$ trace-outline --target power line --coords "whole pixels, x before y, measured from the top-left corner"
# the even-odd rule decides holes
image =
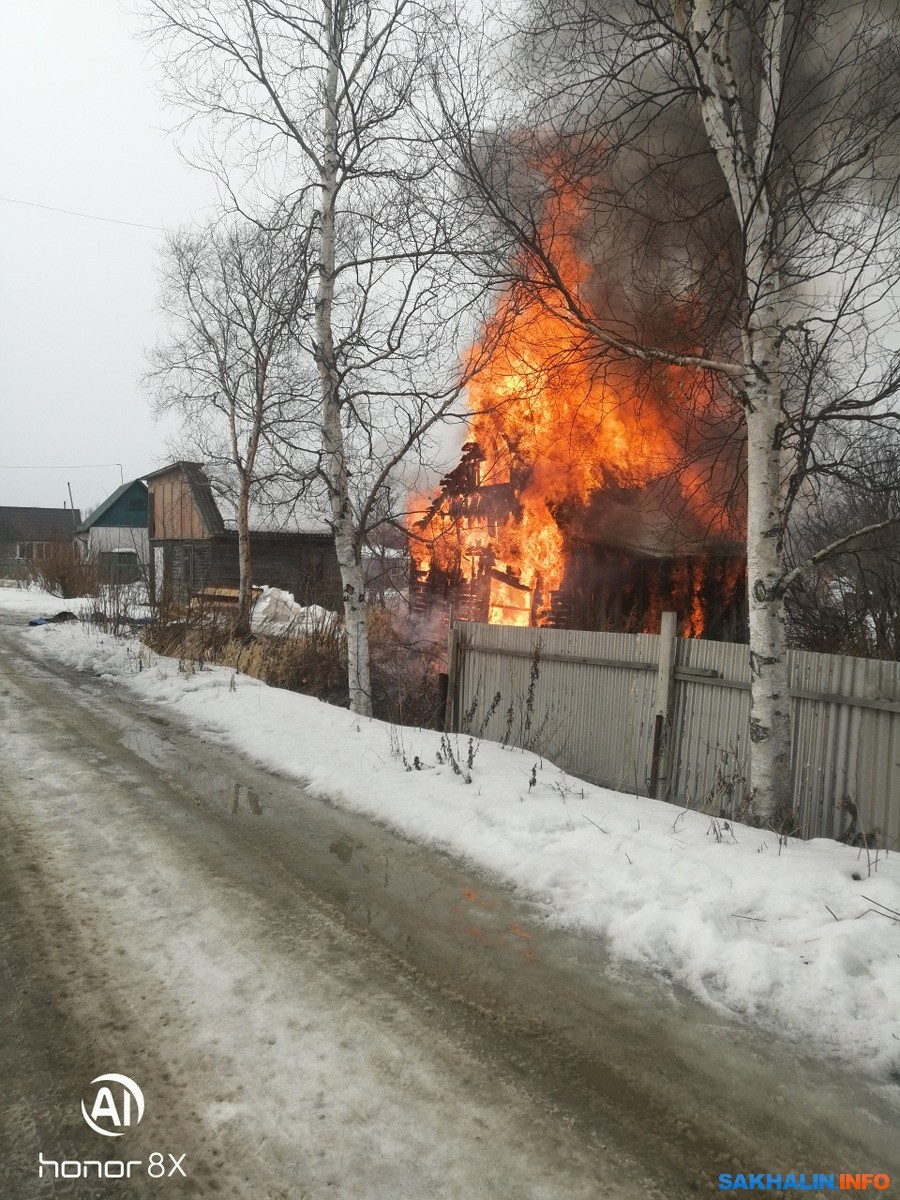
[[[127,221],[119,219],[74,211],[29,201],[0,196],[0,201],[19,205],[32,207],[62,214],[99,221],[164,232],[169,232],[164,227]]]
[[[51,470],[58,471],[62,470],[95,469],[114,467],[118,468],[123,479],[123,466],[119,463],[107,463],[104,464],[50,465],[4,464],[0,464],[0,470],[16,469],[33,470]]]

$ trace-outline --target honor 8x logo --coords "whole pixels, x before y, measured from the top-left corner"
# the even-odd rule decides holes
[[[81,1100],[81,1112],[86,1123],[93,1131],[105,1137],[120,1137],[127,1129],[140,1123],[144,1114],[144,1098],[140,1087],[129,1077],[115,1072],[96,1077],[92,1082],[89,1098]],[[46,1158],[41,1151],[38,1156],[38,1177],[57,1179],[130,1179],[144,1174],[154,1180],[177,1176],[188,1178],[183,1164],[186,1156],[152,1151],[145,1160],[131,1159],[125,1161],[118,1159],[59,1160]]]
[[[144,1112],[144,1099],[140,1087],[130,1078],[121,1074],[111,1073],[96,1077],[91,1083],[92,1087],[98,1085],[90,1110],[83,1099],[81,1103],[82,1116],[87,1123],[96,1133],[109,1137],[120,1137],[126,1129],[141,1122]]]

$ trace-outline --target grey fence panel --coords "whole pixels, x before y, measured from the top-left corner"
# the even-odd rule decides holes
[[[748,771],[747,748],[749,721],[749,664],[746,646],[693,639],[678,639],[676,654],[676,687],[669,736],[672,740],[675,770],[665,797],[677,803],[706,808],[712,812],[731,812],[743,801]]]
[[[749,664],[747,646],[690,639],[676,640],[674,689],[662,738],[655,738],[660,637],[654,636],[495,626],[456,621],[451,632],[458,645],[454,685],[453,728],[537,750],[574,775],[620,790],[648,794],[654,745],[657,749],[661,796],[673,802],[714,812],[733,812],[745,797],[748,772],[749,714]],[[796,651],[789,655],[793,716],[792,764],[796,807],[802,832],[809,837],[840,837],[849,817],[840,804],[846,796],[857,806],[861,831],[877,830],[879,846],[900,846],[900,664]]]
[[[701,639],[677,639],[677,665],[685,669],[702,670],[714,670],[720,679],[749,687],[750,678],[748,649],[747,645],[709,641]]]
[[[653,728],[652,716],[659,647],[659,637],[491,626],[459,622],[455,627],[461,640],[455,707],[455,729],[538,750],[567,771],[595,782],[627,791],[646,792]],[[537,676],[530,701],[528,692],[534,665]],[[531,657],[539,638],[540,648],[536,661]]]
[[[747,749],[749,722],[749,690],[711,685],[705,681],[678,679],[676,683],[675,703],[669,734],[673,741],[674,771],[665,798],[676,803],[704,808],[712,812],[733,812],[743,802],[748,772]]]
[[[790,655],[795,727],[793,748],[795,791],[801,823],[808,827],[810,836],[839,836],[844,824],[839,804],[845,796],[857,805],[863,830],[880,829],[884,845],[900,836],[900,664],[833,655],[794,652]]]
[[[892,829],[896,838],[900,833],[897,811],[900,787],[900,715],[864,709],[861,714],[859,742],[860,750],[857,761],[856,786],[849,791],[858,806],[863,828]]]

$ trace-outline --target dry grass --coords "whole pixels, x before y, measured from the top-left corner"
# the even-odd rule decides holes
[[[334,623],[313,632],[284,636],[254,635],[244,639],[234,638],[222,623],[207,619],[196,623],[177,622],[149,627],[144,639],[158,652],[200,667],[208,663],[228,667],[274,686],[307,694],[332,703],[347,704],[346,656],[341,628]]]
[[[157,623],[147,628],[143,639],[156,651],[196,667],[215,663],[258,679],[270,685],[310,695],[327,702],[344,706],[348,704],[346,648],[342,624],[338,618],[313,631],[279,636],[256,634],[244,639],[235,639],[222,618],[208,611],[188,621]],[[373,607],[367,615],[372,665],[373,704],[374,716],[393,723],[439,728],[442,716],[436,648],[409,643],[403,617],[383,608]]]

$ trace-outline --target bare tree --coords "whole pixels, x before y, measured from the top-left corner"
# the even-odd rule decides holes
[[[183,423],[182,440],[197,448],[204,461],[224,466],[236,476],[235,503],[238,538],[239,594],[233,632],[239,637],[249,634],[252,601],[251,502],[262,491],[275,466],[274,448],[302,424],[309,404],[311,379],[304,381],[303,366],[297,347],[298,330],[312,317],[308,298],[310,278],[308,247],[310,228],[281,214],[262,225],[245,222],[220,222],[170,235],[161,256],[161,306],[172,324],[171,336],[152,351],[148,384],[154,389],[158,413],[177,412]]]
[[[411,454],[424,455],[429,432],[455,410],[463,380],[455,366],[468,303],[478,286],[464,255],[467,215],[441,161],[441,148],[432,131],[432,81],[442,62],[440,6],[402,0],[147,0],[153,42],[162,54],[170,93],[181,104],[207,119],[233,196],[240,190],[234,181],[242,169],[257,190],[276,175],[299,201],[311,197],[316,213],[311,252],[316,277],[313,322],[301,340],[315,362],[319,377],[319,470],[328,490],[332,525],[343,586],[351,709],[366,715],[372,712],[362,555],[363,543],[379,501],[398,468]]]
[[[793,645],[819,651],[900,660],[900,450],[896,437],[883,434],[853,438],[843,450],[836,450],[828,487],[811,498],[798,514],[791,532],[794,559],[811,564],[786,597],[788,637]]]
[[[562,4],[538,2],[521,9],[510,53],[517,77],[500,95],[461,89],[447,100],[454,113],[454,148],[472,188],[515,249],[519,276],[548,309],[588,333],[606,360],[687,370],[729,396],[742,417],[746,439],[746,505],[750,619],[752,806],[757,821],[779,821],[791,812],[790,715],[784,629],[786,591],[802,577],[804,564],[790,561],[788,531],[794,505],[829,478],[835,466],[825,429],[891,422],[900,373],[896,343],[886,331],[897,327],[900,230],[896,89],[900,60],[900,22],[894,5],[821,0],[573,0]],[[545,214],[582,211],[580,254],[588,270],[574,279],[560,264]]]

